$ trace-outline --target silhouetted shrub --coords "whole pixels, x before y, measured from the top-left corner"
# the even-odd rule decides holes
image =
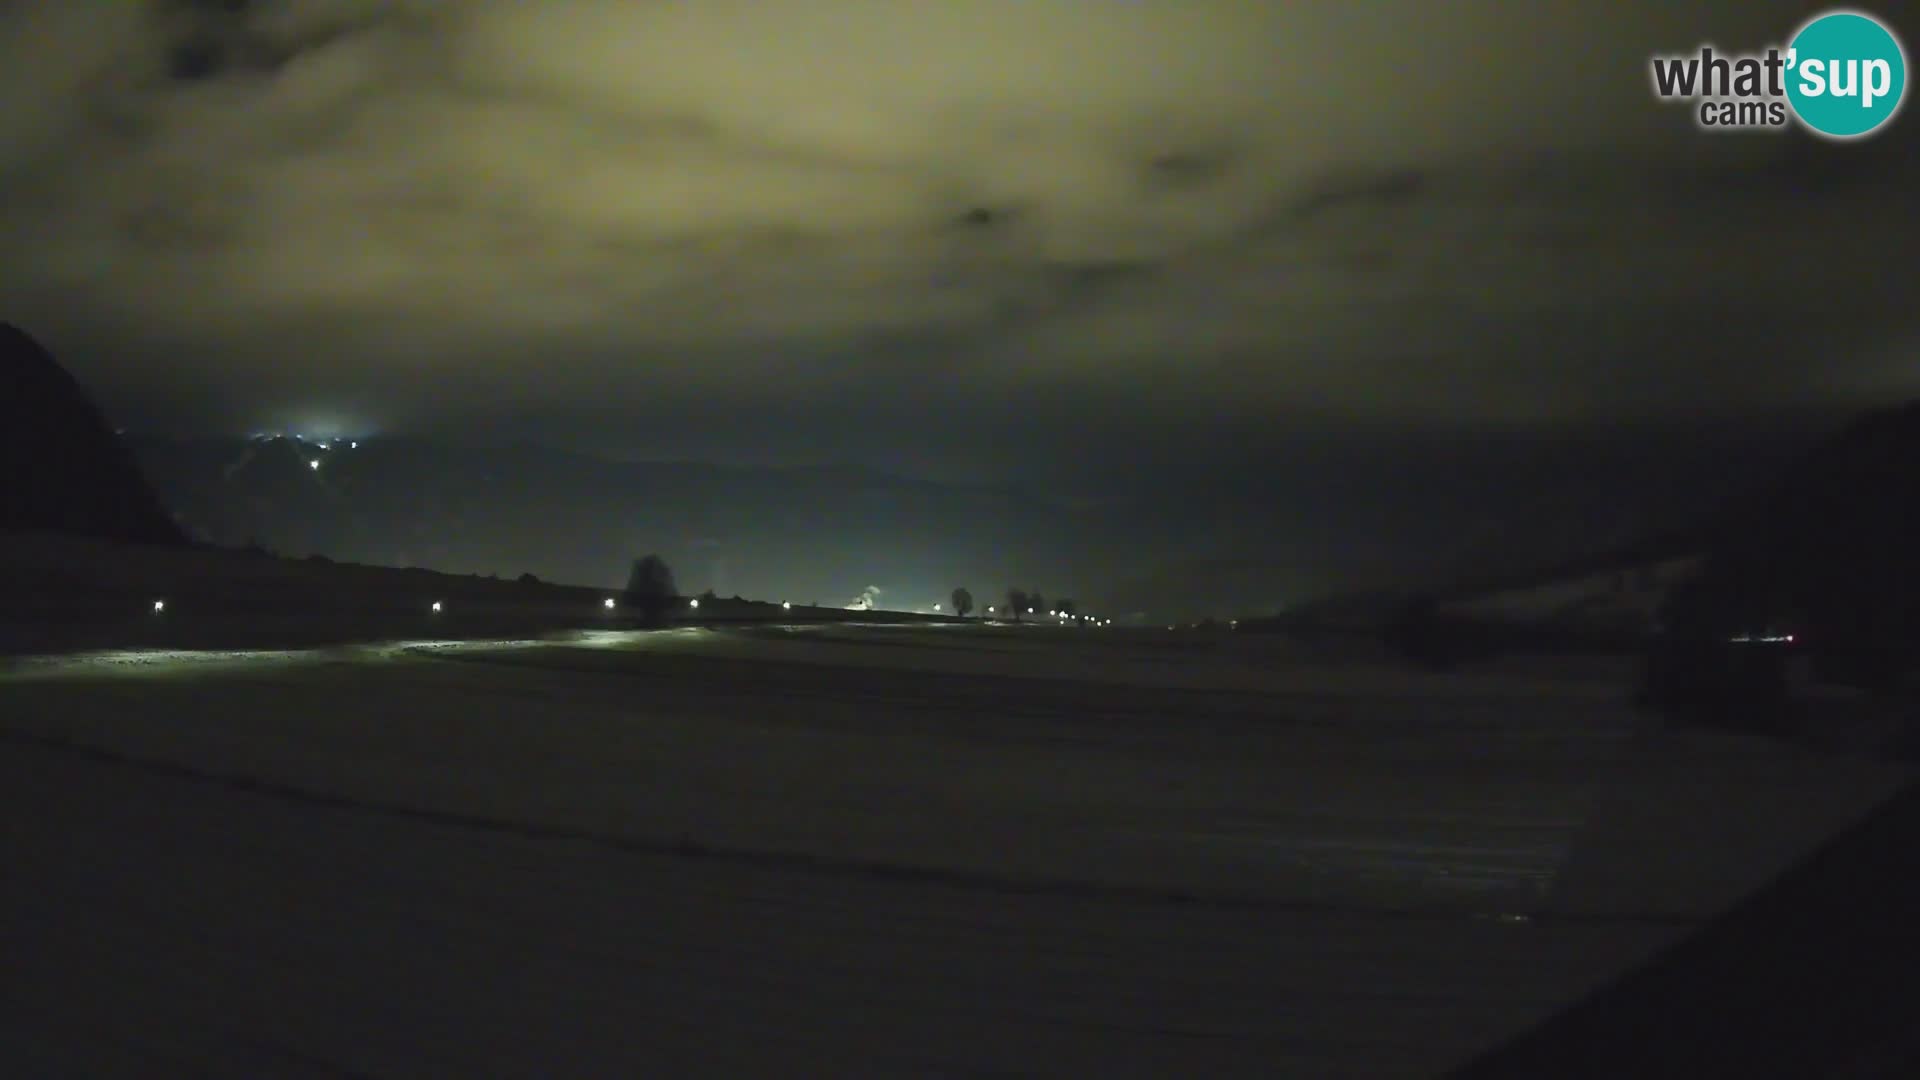
[[[541,583],[541,578],[530,572],[524,572],[517,579],[520,584],[525,585],[537,585]]]
[[[661,625],[667,622],[678,596],[672,572],[663,559],[656,555],[651,554],[634,561],[626,588],[622,595],[622,604],[637,614],[646,625]]]

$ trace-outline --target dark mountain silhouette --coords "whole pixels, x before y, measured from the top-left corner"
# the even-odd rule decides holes
[[[1411,591],[1367,609],[1397,631],[1418,630],[1423,621],[1443,620],[1446,632],[1458,635],[1465,624],[1520,626],[1535,634],[1566,633],[1575,641],[1598,640],[1596,610],[1616,618],[1611,631],[1622,632],[1637,608],[1644,632],[1661,626],[1711,642],[1732,634],[1792,629],[1824,673],[1838,681],[1875,685],[1896,678],[1920,648],[1920,416],[1920,401],[1863,415],[1724,503],[1676,520],[1636,541],[1538,569],[1441,584],[1420,597]]]
[[[550,581],[618,586],[636,557],[655,551],[671,565],[682,589],[838,604],[875,582],[909,606],[945,600],[956,573],[994,581],[1022,571],[1061,580],[1075,564],[1072,535],[1087,535],[1086,517],[1017,491],[954,487],[854,469],[737,467],[693,462],[620,461],[543,446],[460,446],[432,440],[388,436],[324,440],[289,436],[251,439],[135,438],[133,448],[157,487],[197,537],[226,547],[257,543],[293,558],[319,553],[341,561],[517,576],[529,572]]]
[[[1717,557],[1751,570],[1796,580],[1816,571],[1822,575],[1845,575],[1870,569],[1880,572],[1910,571],[1920,552],[1914,545],[1916,526],[1920,526],[1920,401],[1865,415],[1816,448],[1773,483],[1735,506],[1718,522],[1709,543]]]
[[[1715,595],[1740,596],[1742,605],[1791,619],[1805,627],[1811,646],[1839,650],[1884,675],[1920,640],[1920,401],[1866,415],[1823,444],[1776,482],[1728,512],[1709,538],[1705,575]]]
[[[0,322],[0,531],[45,531],[148,544],[180,545],[187,539],[148,486],[133,456],[77,381],[38,342],[14,325]]]
[[[1749,589],[1763,591],[1774,603],[1813,604],[1838,590],[1851,608],[1865,595],[1894,587],[1904,596],[1920,589],[1920,401],[1865,414],[1722,499],[1641,534],[1637,539],[1562,561],[1435,586],[1441,601],[1466,599],[1489,592],[1550,585],[1677,558],[1703,557],[1715,573],[1740,578]]]
[[[955,579],[997,596],[1017,582],[1076,596],[1094,613],[1149,612],[1163,621],[1276,611],[1316,594],[1402,582],[1482,580],[1488,568],[1549,567],[1723,497],[1720,487],[1791,455],[1773,442],[1732,435],[1718,442],[1670,434],[1639,441],[1546,448],[1527,440],[1437,438],[1413,447],[1324,445],[1304,435],[1293,453],[1251,463],[1244,473],[1177,465],[1109,487],[1045,495],[1008,488],[939,483],[850,466],[762,467],[610,459],[538,445],[462,446],[424,438],[377,436],[352,440],[134,437],[129,443],[161,496],[196,537],[229,547],[257,542],[291,557],[320,552],[336,559],[617,586],[638,554],[659,552],[689,590],[842,602],[877,583],[893,602],[924,606],[946,599]]]

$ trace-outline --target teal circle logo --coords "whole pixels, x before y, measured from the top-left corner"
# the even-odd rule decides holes
[[[1852,11],[1834,11],[1818,16],[1805,24],[1789,43],[1786,93],[1791,107],[1802,124],[1817,134],[1836,139],[1858,138],[1881,128],[1897,114],[1905,94],[1906,59],[1903,48],[1890,29],[1874,17]]]

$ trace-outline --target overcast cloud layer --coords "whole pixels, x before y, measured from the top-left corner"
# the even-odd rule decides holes
[[[0,18],[0,314],[41,335],[112,402],[244,427],[334,419],[358,428],[487,421],[585,437],[658,453],[662,439],[876,455],[913,435],[904,457],[1040,448],[1036,427],[1124,437],[1136,429],[1258,430],[1262,425],[1560,425],[1860,403],[1920,392],[1911,250],[1920,230],[1909,109],[1889,135],[1846,147],[1795,135],[1705,136],[1649,95],[1649,52],[1777,43],[1814,9],[1781,3],[1512,4],[1481,0],[1285,4],[1210,0],[757,3],[685,0],[159,3],[15,0]],[[847,440],[853,417],[879,446]]]

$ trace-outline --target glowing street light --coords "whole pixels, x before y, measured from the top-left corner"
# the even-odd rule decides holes
[[[787,601],[782,603],[783,610],[791,610],[792,606],[791,601]]]
[[[436,600],[430,606],[430,611],[434,613],[439,613],[443,611],[443,602]]]
[[[694,598],[689,601],[690,608],[694,609],[698,609],[700,605],[698,598]]]
[[[1028,614],[1034,614],[1034,608],[1028,606],[1027,611]]]
[[[995,612],[995,607],[990,604],[986,610],[987,614],[991,614]]]
[[[317,459],[309,461],[310,469],[316,471],[320,469],[322,463]]]
[[[613,610],[616,606],[616,599],[609,597],[604,600],[603,603],[604,608],[608,610]]]
[[[165,600],[154,600],[152,606],[152,610],[154,614],[160,614],[164,612],[166,605]]]
[[[933,611],[937,613],[942,610],[942,604],[937,602],[933,606]]]
[[[350,449],[358,449],[358,441],[350,441]]]

